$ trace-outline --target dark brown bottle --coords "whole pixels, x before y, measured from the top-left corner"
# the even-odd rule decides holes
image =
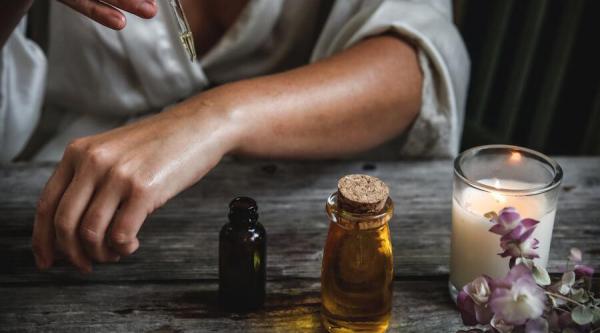
[[[228,216],[230,222],[223,226],[220,232],[219,243],[219,299],[225,309],[231,311],[249,311],[261,307],[265,299],[266,269],[266,233],[264,228],[258,221],[258,208],[256,202],[248,197],[237,197],[230,202]]]

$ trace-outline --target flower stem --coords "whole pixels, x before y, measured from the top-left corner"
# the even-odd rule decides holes
[[[547,294],[547,295],[562,299],[569,302],[576,304],[580,306],[585,306],[585,305],[570,298],[559,294],[547,291],[544,292]]]
[[[553,309],[557,310],[562,311],[566,313],[570,313],[571,312],[560,307],[557,307]]]

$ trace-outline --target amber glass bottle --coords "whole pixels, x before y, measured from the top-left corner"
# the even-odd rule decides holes
[[[222,305],[226,310],[235,311],[248,311],[258,308],[263,305],[265,298],[266,268],[266,231],[258,221],[258,207],[253,199],[246,197],[239,197],[232,200],[229,206],[229,223],[225,224],[220,231],[219,244],[219,298]]]
[[[326,211],[329,217],[330,225],[324,252],[321,275],[322,319],[324,327],[330,332],[383,332],[387,330],[391,316],[393,276],[393,262],[392,247],[388,223],[393,213],[393,204],[388,195],[387,186],[377,178],[361,175],[350,175],[341,179],[338,185],[338,191],[330,196],[326,204]]]

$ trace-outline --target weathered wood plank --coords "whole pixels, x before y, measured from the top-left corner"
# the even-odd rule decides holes
[[[0,243],[4,247],[0,254],[0,283],[18,283],[24,281],[58,281],[85,280],[100,281],[202,279],[216,279],[217,249],[217,234],[225,219],[227,204],[235,195],[250,195],[258,200],[262,221],[269,235],[269,278],[317,278],[320,273],[320,258],[327,227],[324,205],[325,198],[335,189],[337,179],[346,173],[366,172],[384,179],[391,187],[391,194],[396,204],[396,213],[391,223],[397,278],[416,276],[431,276],[447,274],[450,236],[450,209],[452,169],[450,161],[380,162],[376,163],[350,162],[273,163],[257,162],[223,163],[197,185],[179,196],[155,213],[143,228],[141,236],[142,247],[135,255],[117,264],[99,266],[93,275],[82,277],[69,268],[59,267],[41,275],[34,270],[30,247],[31,223],[38,194],[53,166],[10,165],[0,168]],[[558,222],[555,229],[549,270],[556,271],[571,246],[580,246],[593,266],[600,266],[600,158],[558,158],[565,171],[565,179],[559,203]]]
[[[318,280],[308,279],[269,283],[267,301],[263,310],[247,314],[233,314],[222,311],[217,303],[217,284],[209,282],[192,282],[173,284],[103,284],[60,286],[41,286],[0,289],[3,300],[0,304],[0,332],[216,332],[324,332],[320,325],[320,300]],[[461,327],[460,317],[448,295],[445,280],[432,281],[395,282],[393,319],[390,332],[454,332]]]

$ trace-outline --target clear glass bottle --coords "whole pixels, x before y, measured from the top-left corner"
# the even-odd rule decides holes
[[[323,325],[330,332],[383,332],[387,330],[391,316],[393,281],[393,262],[392,247],[388,223],[393,213],[393,202],[387,195],[382,208],[376,212],[355,212],[344,206],[339,204],[340,195],[337,191],[329,197],[326,204],[326,211],[329,217],[330,224],[322,262],[321,285],[322,308],[321,313]]]

